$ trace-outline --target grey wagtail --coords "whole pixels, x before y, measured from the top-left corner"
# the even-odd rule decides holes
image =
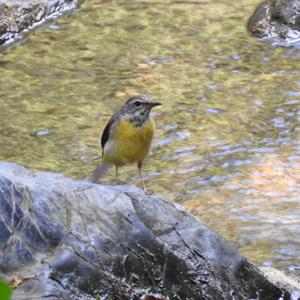
[[[151,109],[156,106],[161,105],[161,103],[153,101],[151,97],[144,95],[130,97],[111,118],[104,129],[101,139],[102,153],[102,163],[95,170],[89,180],[92,182],[97,182],[111,166],[115,165],[116,169],[116,175],[118,178],[118,167],[132,163],[137,163],[138,169],[142,181],[144,192],[146,189],[142,173],[143,162],[149,151],[153,137],[155,126],[154,122],[150,115]]]

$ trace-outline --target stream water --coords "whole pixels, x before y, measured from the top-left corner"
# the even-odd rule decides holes
[[[145,92],[164,104],[154,111],[157,129],[152,151],[145,163],[145,176],[148,189],[180,203],[230,241],[255,264],[271,266],[296,275],[300,275],[300,217],[300,49],[274,47],[270,42],[261,42],[247,33],[245,24],[259,1],[242,0],[236,1],[108,1],[90,0],[83,3],[79,10],[46,24],[20,41],[21,46],[2,49],[0,53],[0,159],[19,163],[34,170],[58,172],[78,179],[86,177],[100,161],[100,135],[111,114],[131,95]],[[120,169],[120,180],[141,186],[135,165]],[[104,182],[115,181],[113,169]]]

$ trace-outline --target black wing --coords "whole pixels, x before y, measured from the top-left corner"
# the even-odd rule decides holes
[[[102,150],[103,150],[105,145],[109,138],[110,134],[110,129],[112,125],[115,121],[117,118],[116,114],[114,114],[109,121],[104,129],[103,134],[102,132],[101,143]]]

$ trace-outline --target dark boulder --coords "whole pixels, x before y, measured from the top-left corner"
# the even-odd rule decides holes
[[[257,268],[252,265],[221,237],[178,205],[161,197],[146,195],[140,189],[130,186],[113,186],[92,184],[84,181],[76,181],[57,174],[47,173],[33,173],[19,165],[2,162],[0,169],[0,277],[9,280],[14,274],[22,279],[23,283],[14,291],[14,299],[111,299],[180,299],[185,300],[218,299],[289,299],[289,294],[268,281]]]
[[[260,4],[255,11],[249,21],[248,25],[248,29],[255,35],[259,37],[268,37],[277,38],[283,42],[292,43],[299,40],[300,36],[300,0],[267,0]]]
[[[5,0],[0,2],[0,45],[4,43],[13,39],[16,35],[40,22],[44,20],[55,13],[70,9],[76,6],[79,0]]]

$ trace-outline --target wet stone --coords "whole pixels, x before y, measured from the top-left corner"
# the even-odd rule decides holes
[[[178,205],[157,195],[145,195],[142,190],[128,185],[116,186],[92,184],[84,181],[77,181],[52,173],[33,173],[18,165],[2,162],[0,166],[0,227],[1,231],[0,238],[2,244],[0,248],[0,278],[9,278],[13,274],[18,274],[22,280],[22,284],[15,289],[13,299],[97,299],[165,299],[179,300],[196,299],[232,299],[233,293],[237,299],[273,299],[289,299],[289,293],[271,283],[252,265],[221,237]],[[13,222],[15,213],[17,217]]]
[[[3,0],[0,4],[0,45],[13,40],[20,33],[43,21],[55,13],[70,9],[75,7],[80,2],[77,0]]]
[[[248,25],[248,29],[255,35],[259,37],[265,37],[276,38],[277,42],[284,45],[289,45],[299,41],[300,35],[300,2],[297,0],[268,0],[263,2],[258,6],[249,20]]]

